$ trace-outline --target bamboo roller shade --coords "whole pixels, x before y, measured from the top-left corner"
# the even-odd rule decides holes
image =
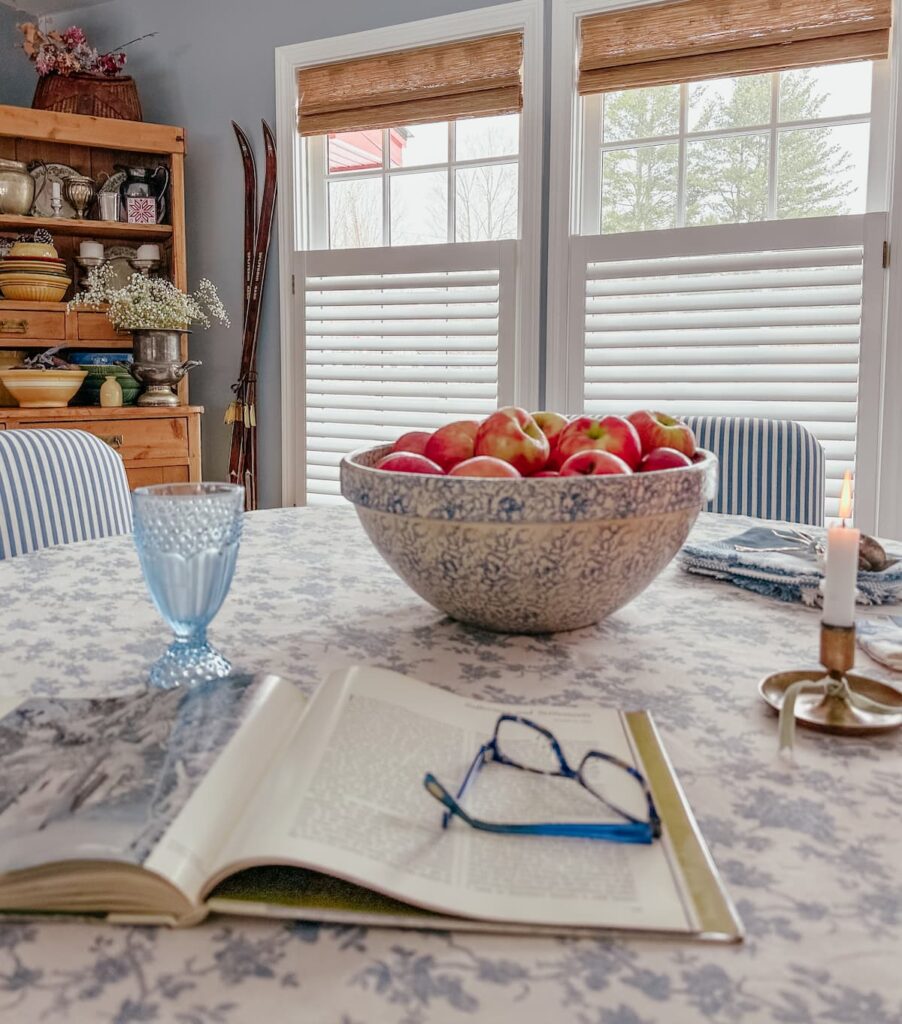
[[[656,5],[607,12],[582,18],[580,25],[579,93],[586,94],[735,75],[768,72],[821,64],[885,58],[888,53],[892,0],[683,0]]]
[[[523,50],[523,35],[517,32],[395,52],[301,69],[297,76],[299,99],[299,130],[304,136],[396,126],[516,112],[522,108],[521,70]]]

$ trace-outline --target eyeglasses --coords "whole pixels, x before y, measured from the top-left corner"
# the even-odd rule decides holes
[[[595,750],[587,751],[575,771],[569,764],[558,741],[550,731],[535,722],[517,715],[501,714],[497,720],[492,738],[479,749],[455,797],[430,772],[423,777],[426,790],[445,807],[441,826],[446,829],[454,815],[475,829],[498,833],[528,835],[544,835],[599,839],[624,843],[650,843],[661,834],[661,823],[647,782],[638,770],[615,756]],[[469,815],[459,803],[484,764],[490,762],[543,775],[572,779],[624,821],[597,823],[588,822],[515,824],[487,822]],[[630,787],[638,787],[636,802],[647,808],[647,817],[640,817],[618,805],[609,794],[624,794],[624,775]]]

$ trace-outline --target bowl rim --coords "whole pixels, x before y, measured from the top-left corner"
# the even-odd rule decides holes
[[[447,474],[416,474],[393,470],[378,469],[374,466],[364,465],[356,460],[361,456],[383,448],[392,449],[390,442],[380,445],[371,445],[358,448],[342,457],[340,465],[346,463],[353,466],[355,470],[379,475],[376,480],[386,476],[405,479],[418,478],[468,481],[479,485],[506,484],[516,481],[517,477],[452,477]],[[717,461],[717,456],[712,450],[699,447],[696,453],[701,453],[705,458],[693,462],[688,466],[673,467],[665,469],[651,470],[640,473],[558,477],[520,477],[521,480],[542,481],[542,485],[555,483],[564,480],[590,479],[597,481],[614,481],[628,479],[633,476],[650,477],[655,478],[667,473],[670,478],[676,471],[681,473],[710,466]]]
[[[714,494],[718,460],[715,454],[702,448],[703,458],[689,466],[639,473],[596,476],[573,476],[550,478],[483,478],[422,475],[377,469],[358,460],[373,463],[392,447],[390,443],[361,448],[343,458],[340,465],[340,491],[363,518],[373,512],[421,519],[463,523],[566,523],[643,518],[694,507],[698,512]]]

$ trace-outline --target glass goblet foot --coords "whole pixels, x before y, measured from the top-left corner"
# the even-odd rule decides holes
[[[170,645],[165,653],[150,667],[150,684],[156,688],[167,689],[192,685],[212,679],[225,677],[232,671],[231,663],[204,638],[198,641],[177,640]]]

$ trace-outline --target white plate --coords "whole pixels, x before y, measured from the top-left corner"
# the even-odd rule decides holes
[[[54,179],[60,181],[61,187],[61,199],[60,218],[76,219],[76,211],[66,197],[62,184],[65,178],[76,176],[80,176],[80,172],[67,165],[52,163],[35,166],[30,172],[35,180],[35,191],[36,197],[32,209],[32,215],[42,217],[53,217],[53,210],[51,205],[52,195],[52,183]],[[45,167],[47,179],[46,184],[42,185],[45,180]]]
[[[111,286],[117,289],[125,287],[128,283],[132,275],[136,272],[128,260],[136,259],[137,249],[130,246],[120,245],[122,246],[110,246],[105,249],[105,259],[112,269],[110,280]]]

